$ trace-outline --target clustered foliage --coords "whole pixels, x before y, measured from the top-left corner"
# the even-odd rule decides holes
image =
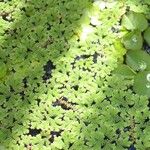
[[[150,57],[148,53],[149,53],[150,41],[150,27],[148,24],[149,20],[145,18],[147,17],[141,13],[136,13],[132,11],[131,12],[127,12],[127,14],[123,16],[122,21],[122,25],[127,29],[128,29],[126,34],[123,36],[122,41],[125,47],[128,51],[126,55],[125,61],[127,65],[121,65],[116,69],[115,73],[120,74],[120,73],[124,76],[129,77],[133,77],[134,79],[134,87],[133,85],[134,90],[137,94],[144,95],[148,95],[146,96],[150,97]],[[148,47],[148,49],[145,48]],[[145,46],[142,45],[144,44]],[[143,34],[143,38],[142,36]]]
[[[32,150],[88,150],[111,149],[116,150],[129,149],[146,150],[150,149],[150,131],[149,110],[150,106],[148,97],[140,95],[133,90],[134,81],[131,73],[128,68],[124,77],[121,70],[117,75],[114,71],[117,67],[119,62],[123,62],[127,50],[118,39],[124,36],[123,28],[120,23],[121,18],[128,10],[143,14],[149,17],[150,12],[149,8],[150,4],[149,0],[120,0],[116,1],[110,0],[105,1],[79,0],[16,0],[0,0],[0,107],[0,149],[17,150]],[[125,77],[130,75],[131,77]]]

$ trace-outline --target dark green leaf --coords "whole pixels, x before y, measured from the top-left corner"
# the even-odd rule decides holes
[[[0,62],[0,78],[3,78],[6,74],[7,71],[6,64],[2,62]]]
[[[150,27],[146,29],[144,33],[144,38],[149,46],[150,46]]]

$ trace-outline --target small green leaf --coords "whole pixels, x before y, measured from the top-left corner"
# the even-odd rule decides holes
[[[126,50],[120,40],[121,39],[117,40],[116,40],[114,44],[114,48],[116,49],[119,54],[119,55],[123,55],[126,54]]]
[[[134,81],[134,87],[133,85],[134,90],[137,94],[149,96],[147,97],[150,97],[150,71],[143,71],[145,72],[141,72],[136,75]]]
[[[133,70],[137,71],[150,70],[150,56],[145,52],[141,50],[133,51],[132,52],[131,50],[127,52],[126,57],[126,61],[127,65],[131,67]]]
[[[150,27],[149,27],[145,30],[144,34],[144,38],[150,47]]]
[[[141,33],[142,32],[137,31],[133,31],[128,33],[123,37],[122,41],[126,49],[137,50],[137,49],[141,49],[143,44],[143,39]]]
[[[6,75],[7,71],[6,64],[2,62],[0,62],[0,78],[2,78]]]
[[[113,72],[114,74],[118,76],[122,76],[126,78],[132,78],[135,74],[136,73],[132,71],[134,70],[130,70],[132,69],[128,66],[123,64],[119,65]]]
[[[0,141],[4,140],[4,138],[5,140],[7,136],[6,133],[0,130]]]
[[[122,20],[122,24],[126,29],[131,30],[135,30],[144,31],[148,26],[148,22],[146,18],[143,14],[139,13],[137,13],[130,11],[132,12],[129,12],[125,15],[124,15]]]

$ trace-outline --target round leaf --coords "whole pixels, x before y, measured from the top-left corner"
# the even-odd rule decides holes
[[[150,70],[150,57],[146,52],[141,50],[133,51],[131,51],[131,50],[127,52],[126,57],[126,64],[132,68],[133,70],[137,71]]]
[[[129,12],[125,15],[124,15],[122,20],[122,24],[126,29],[131,30],[135,30],[144,31],[148,26],[148,22],[146,18],[143,14],[139,13],[136,13],[131,11]]]
[[[147,97],[150,97],[150,71],[143,71],[145,72],[141,72],[136,75],[134,81],[134,87],[133,85],[134,90],[137,94],[149,96]]]
[[[133,31],[128,33],[123,37],[122,41],[126,49],[137,50],[137,49],[141,49],[143,44],[143,39],[141,33],[142,32],[137,31]]]
[[[150,46],[150,27],[149,27],[145,30],[144,34],[144,38],[149,46]]]

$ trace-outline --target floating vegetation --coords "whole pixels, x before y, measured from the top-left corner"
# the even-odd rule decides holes
[[[150,29],[149,25],[150,15],[149,17],[150,4],[149,0],[120,0],[116,1],[112,0],[45,0],[0,0],[0,150],[101,150],[123,150],[125,149],[150,150],[150,125],[149,115],[150,105],[149,101],[150,93],[150,57],[148,53],[150,45],[149,37]]]

